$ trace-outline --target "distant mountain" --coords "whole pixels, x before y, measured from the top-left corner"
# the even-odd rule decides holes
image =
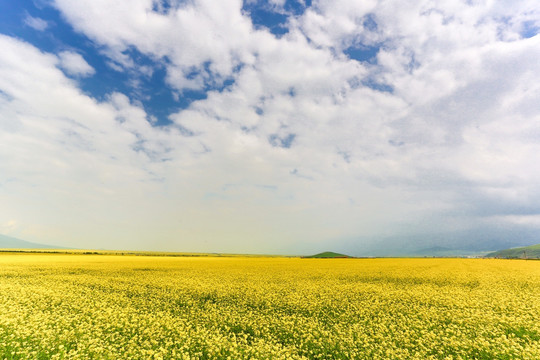
[[[425,248],[421,249],[411,252],[410,256],[417,257],[462,257],[477,256],[481,256],[485,255],[488,251],[478,251],[459,249],[452,248],[440,246],[432,246],[434,247]]]
[[[321,253],[309,256],[304,257],[306,258],[353,258],[350,256],[338,253],[327,251],[328,252],[323,252]]]
[[[512,248],[498,251],[487,254],[486,257],[504,258],[513,259],[511,258],[518,259],[516,258],[531,259],[540,259],[540,244],[533,245],[524,247]]]
[[[34,243],[18,239],[0,234],[0,249],[61,249],[62,247],[55,246],[43,244]]]

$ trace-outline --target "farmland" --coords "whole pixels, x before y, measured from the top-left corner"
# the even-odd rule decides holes
[[[540,261],[480,259],[316,259],[248,257],[184,257],[109,255],[0,253],[0,359],[84,359],[88,358],[205,359],[485,359],[540,359]]]

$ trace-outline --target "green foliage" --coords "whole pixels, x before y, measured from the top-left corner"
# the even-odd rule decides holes
[[[494,252],[487,254],[486,257],[502,258],[515,259],[540,259],[540,244],[532,245],[531,246],[515,248],[507,249]]]

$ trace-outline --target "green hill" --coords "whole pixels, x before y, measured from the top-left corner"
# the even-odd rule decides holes
[[[512,248],[498,251],[487,254],[486,257],[507,258],[512,259],[510,258],[515,258],[540,259],[540,244],[533,245],[524,247]]]
[[[309,256],[304,257],[306,258],[353,258],[350,256],[338,253],[327,251],[328,252],[323,252],[321,253]]]

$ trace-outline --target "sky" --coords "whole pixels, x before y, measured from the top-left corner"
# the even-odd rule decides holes
[[[0,234],[35,242],[79,248],[281,254],[308,254],[329,249],[355,255],[405,253],[434,246],[479,251],[540,243],[540,8],[537,1],[319,0],[217,0],[2,0],[0,8]]]

